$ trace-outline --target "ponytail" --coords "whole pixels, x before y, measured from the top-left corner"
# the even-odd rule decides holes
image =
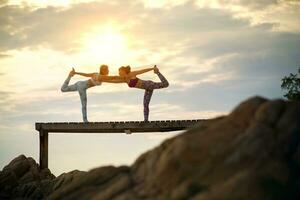
[[[131,67],[129,65],[125,67],[125,70],[128,75],[131,71]]]

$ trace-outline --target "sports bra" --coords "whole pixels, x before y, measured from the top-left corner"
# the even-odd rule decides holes
[[[134,79],[130,79],[129,83],[128,81],[128,86],[131,87],[135,87],[139,80],[140,79],[136,78]]]
[[[92,83],[95,85],[100,85],[103,83],[99,81],[98,82],[99,74],[100,73],[95,73],[97,74],[94,74],[91,78]]]

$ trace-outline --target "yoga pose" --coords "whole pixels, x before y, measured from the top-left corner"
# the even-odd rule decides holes
[[[144,121],[148,121],[149,113],[149,105],[153,92],[154,88],[155,89],[165,88],[169,86],[169,84],[165,77],[160,73],[158,67],[157,69],[156,64],[154,67],[135,71],[131,71],[131,67],[129,66],[123,66],[119,68],[119,75],[123,78],[119,80],[127,83],[129,87],[143,89],[145,90],[143,103],[144,109]],[[141,80],[135,76],[139,75],[153,70],[155,74],[156,73],[161,81],[162,82],[155,82],[148,80]]]
[[[86,90],[89,88],[99,85],[103,82],[107,82],[116,83],[116,80],[119,80],[119,76],[106,76],[109,74],[109,70],[107,65],[101,65],[99,71],[99,73],[85,73],[75,72],[74,67],[70,72],[67,78],[64,82],[61,88],[62,93],[63,92],[67,92],[78,91],[80,96],[82,108],[82,112],[83,120],[84,122],[88,122],[87,115],[87,97]],[[82,75],[80,76],[90,77],[90,79],[83,81],[79,81],[72,85],[69,85],[70,80],[75,74]]]

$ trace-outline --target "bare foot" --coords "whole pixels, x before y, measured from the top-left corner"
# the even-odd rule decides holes
[[[155,64],[154,68],[154,72],[156,75],[159,71],[159,70]]]

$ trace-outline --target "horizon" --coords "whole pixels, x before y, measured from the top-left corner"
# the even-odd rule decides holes
[[[149,1],[143,0],[123,1],[63,0],[47,1],[31,0],[25,1],[9,0],[0,0],[0,95],[0,170],[19,154],[39,160],[39,138],[34,126],[35,122],[82,122],[80,98],[77,92],[63,93],[59,89],[73,66],[77,71],[87,73],[98,72],[100,64],[107,64],[110,69],[110,75],[117,75],[119,66],[130,65],[134,70],[157,65],[170,84],[169,87],[154,91],[150,105],[150,120],[195,119],[208,119],[227,114],[242,101],[257,95],[270,99],[283,98],[284,91],[280,87],[282,78],[297,71],[300,65],[300,2],[284,0],[276,1],[213,1],[199,0]],[[130,165],[142,153],[157,146],[166,139],[182,133],[178,131],[173,133],[119,134],[74,134],[62,133],[49,135],[49,168],[55,176],[76,169],[85,171],[102,165]],[[143,120],[143,91],[130,88],[125,84],[114,84],[104,83],[88,90],[88,117],[90,121],[120,121]],[[160,81],[152,71],[138,77],[148,80]],[[76,75],[71,80],[71,84],[87,78]]]

